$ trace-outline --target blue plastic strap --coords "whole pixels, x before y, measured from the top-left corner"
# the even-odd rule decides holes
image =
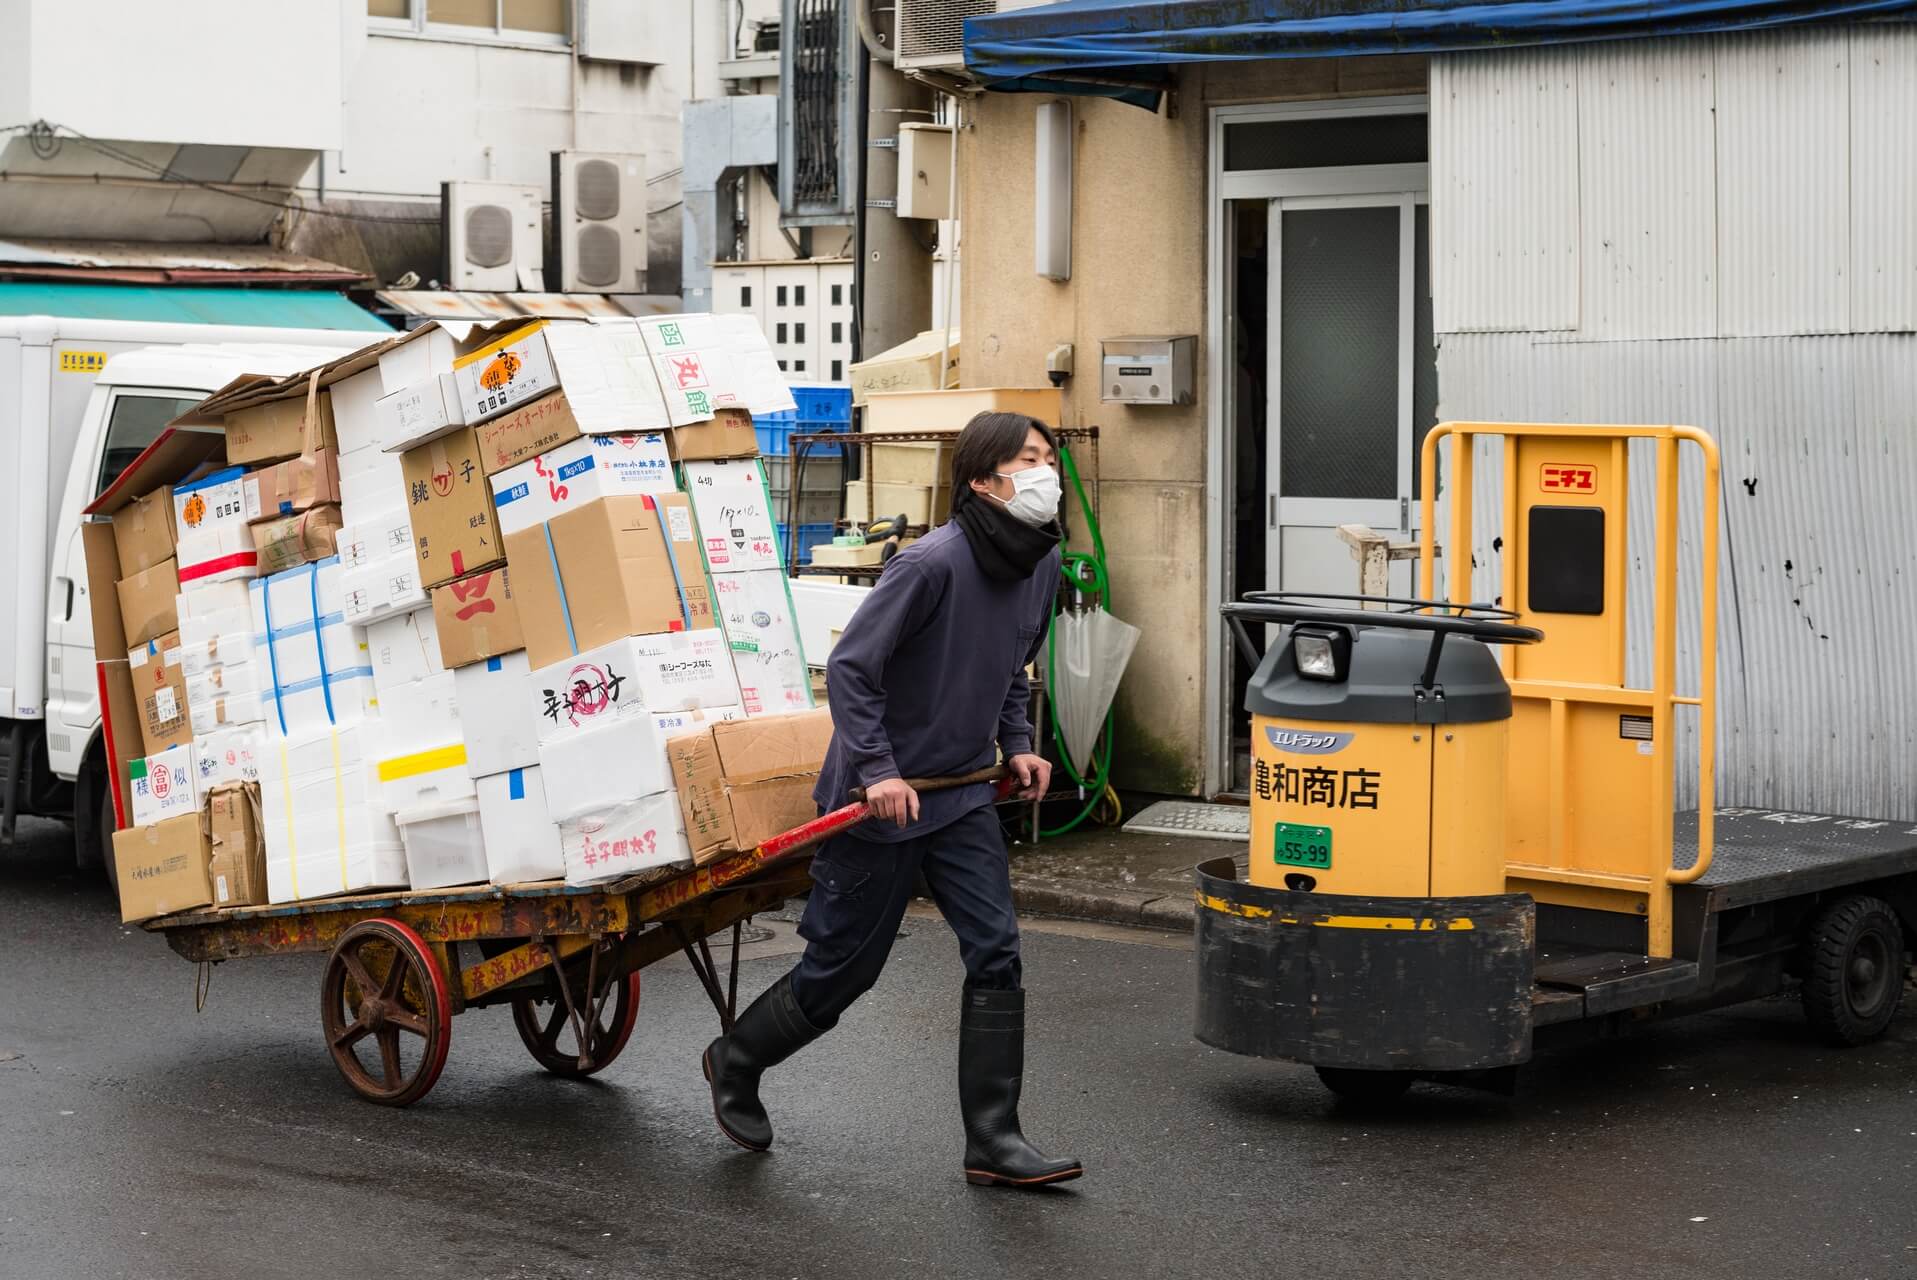
[[[309,564],[309,585],[312,613],[315,620],[314,633],[319,670],[319,677],[329,724],[337,724],[330,692],[330,678],[327,671],[324,650],[324,627],[317,624],[321,614],[317,597],[317,564]]]
[[[263,603],[263,614],[266,627],[266,646],[269,657],[269,669],[273,684],[275,707],[283,737],[288,733],[278,669],[271,612],[271,598],[270,579],[259,582]]]
[[[485,660],[486,664],[486,670],[490,673],[499,673],[503,668],[503,662],[501,658],[497,657],[490,657]]]
[[[510,771],[508,777],[508,795],[510,800],[521,800],[525,799],[524,770],[516,768]]]
[[[565,587],[552,538],[550,524],[541,524],[541,528],[544,533],[554,582],[557,587],[562,617],[567,632],[570,652],[577,654],[579,649],[572,621]]]
[[[681,607],[682,625],[688,631],[692,630],[689,608],[685,590],[673,551],[667,524],[668,518],[666,510],[650,495],[645,495],[646,505],[653,509],[656,516],[666,561],[674,579],[676,595]]]

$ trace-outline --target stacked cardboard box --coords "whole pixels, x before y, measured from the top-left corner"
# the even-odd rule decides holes
[[[580,885],[709,858],[812,815],[804,784],[824,753],[816,725],[729,740],[702,772],[688,764],[702,816],[722,799],[730,826],[690,844],[668,744],[686,736],[710,743],[718,726],[811,706],[750,417],[792,404],[760,333],[741,317],[675,317],[648,321],[427,326],[301,376],[239,379],[182,421],[224,427],[226,453],[173,468],[150,495],[121,503],[107,551],[139,734],[128,780],[137,844],[188,854],[187,889],[141,903],[142,915],[219,901],[290,901],[376,888],[565,879]]]

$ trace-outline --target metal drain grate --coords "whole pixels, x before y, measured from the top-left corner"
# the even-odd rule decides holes
[[[1161,801],[1151,805],[1123,825],[1126,833],[1153,834],[1239,841],[1248,841],[1250,832],[1249,808],[1241,806],[1202,803],[1193,801]]]

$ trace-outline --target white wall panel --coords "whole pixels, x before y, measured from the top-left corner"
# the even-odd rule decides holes
[[[1917,26],[1898,24],[1855,28],[1850,32],[1850,168],[1850,330],[1857,332],[1917,330],[1917,139]]]
[[[1436,327],[1442,331],[1564,330],[1578,324],[1577,51],[1554,48],[1459,54],[1432,60],[1432,257]]]

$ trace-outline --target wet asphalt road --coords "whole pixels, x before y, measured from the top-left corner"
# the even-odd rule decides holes
[[[1234,1059],[1190,1038],[1191,954],[1094,930],[1028,930],[1034,1032],[1024,1116],[1029,1133],[1083,1157],[1092,1174],[1073,1188],[1031,1195],[969,1188],[960,1179],[955,1074],[957,954],[941,922],[911,918],[883,982],[834,1032],[768,1081],[779,1144],[768,1158],[737,1152],[714,1131],[696,1059],[715,1022],[690,970],[678,960],[648,970],[638,1035],[600,1083],[560,1082],[531,1065],[501,1008],[460,1016],[440,1086],[410,1111],[382,1111],[347,1095],[318,1039],[317,958],[257,959],[216,970],[206,1013],[193,1013],[194,968],[111,915],[104,892],[58,873],[60,829],[39,826],[31,855],[0,862],[0,1277],[882,1277],[1758,1277],[1917,1277],[1917,1014],[1907,1010],[1884,1043],[1846,1054],[1810,1043],[1794,1004],[1781,1001],[1664,1026],[1638,1039],[1534,1063],[1515,1101],[1422,1086],[1389,1118],[1345,1111],[1301,1068]],[[790,961],[776,954],[746,961],[742,987],[756,993]]]

